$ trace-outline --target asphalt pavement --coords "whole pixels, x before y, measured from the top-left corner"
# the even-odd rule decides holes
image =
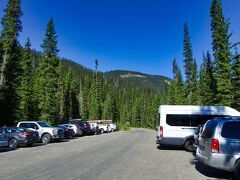
[[[32,147],[25,147],[12,151],[5,149],[0,149],[0,180],[97,180],[161,180],[196,180],[219,179],[230,179],[231,174],[207,167],[198,162],[192,154],[176,147],[158,147],[155,143],[155,139],[156,132],[151,130],[143,129],[133,129],[127,132],[117,132],[100,135],[80,137],[72,139],[68,141],[52,143],[47,145],[37,144]]]

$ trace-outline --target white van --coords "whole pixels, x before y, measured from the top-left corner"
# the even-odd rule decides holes
[[[216,117],[233,116],[240,116],[240,112],[232,108],[224,106],[202,106],[180,105],[163,105],[159,107],[159,116],[160,124],[158,128],[157,135],[157,139],[156,143],[160,145],[163,144],[180,146],[184,146],[187,151],[193,151],[193,144],[194,140],[193,135],[198,126],[204,124],[208,120],[212,119]]]

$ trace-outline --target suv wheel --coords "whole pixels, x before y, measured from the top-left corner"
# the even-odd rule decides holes
[[[9,140],[8,145],[11,149],[16,149],[18,145],[17,139],[13,138]]]
[[[236,179],[239,180],[240,180],[240,161],[239,159],[235,165],[234,174]]]
[[[51,142],[51,138],[52,139],[50,134],[43,134],[41,138],[42,143],[47,144]]]
[[[194,150],[194,145],[193,147],[194,140],[193,139],[189,139],[185,142],[184,146],[185,150],[189,152],[193,152]]]

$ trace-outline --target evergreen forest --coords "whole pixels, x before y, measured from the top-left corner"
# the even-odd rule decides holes
[[[59,57],[58,54],[61,49],[58,49],[58,37],[53,18],[49,17],[49,21],[46,27],[44,39],[40,42],[42,50],[40,52],[35,50],[31,46],[31,39],[26,39],[25,44],[20,44],[19,37],[21,32],[24,27],[21,20],[23,14],[21,6],[21,0],[8,0],[1,22],[2,29],[0,37],[0,126],[11,126],[19,121],[26,120],[42,120],[54,125],[67,122],[71,119],[81,118],[87,120],[91,120],[110,119],[114,122],[120,125],[126,125],[134,127],[142,127],[154,129],[159,122],[158,117],[158,110],[159,106],[164,104],[193,105],[217,105],[230,106],[240,111],[240,54],[238,50],[239,42],[230,42],[231,33],[229,31],[230,21],[224,17],[221,2],[220,0],[213,0],[209,14],[211,19],[212,45],[212,49],[203,51],[202,64],[197,68],[197,62],[193,54],[190,35],[190,29],[187,22],[183,25],[183,51],[184,73],[180,72],[182,68],[178,66],[178,59],[172,59],[172,67],[158,67],[160,73],[162,68],[167,68],[172,69],[173,74],[172,78],[150,75],[129,71],[112,71],[104,73],[97,70],[102,60],[94,59],[91,62],[95,65],[95,69],[89,69],[77,63],[73,60]]]

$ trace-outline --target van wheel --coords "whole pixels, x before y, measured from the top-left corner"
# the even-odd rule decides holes
[[[41,138],[42,143],[45,144],[46,144],[50,143],[52,138],[50,134],[43,134]]]
[[[185,150],[189,152],[193,152],[194,150],[194,145],[193,147],[194,140],[193,139],[189,139],[185,142],[184,146]]]
[[[234,174],[236,179],[239,180],[240,180],[240,161],[239,159],[235,165]]]

